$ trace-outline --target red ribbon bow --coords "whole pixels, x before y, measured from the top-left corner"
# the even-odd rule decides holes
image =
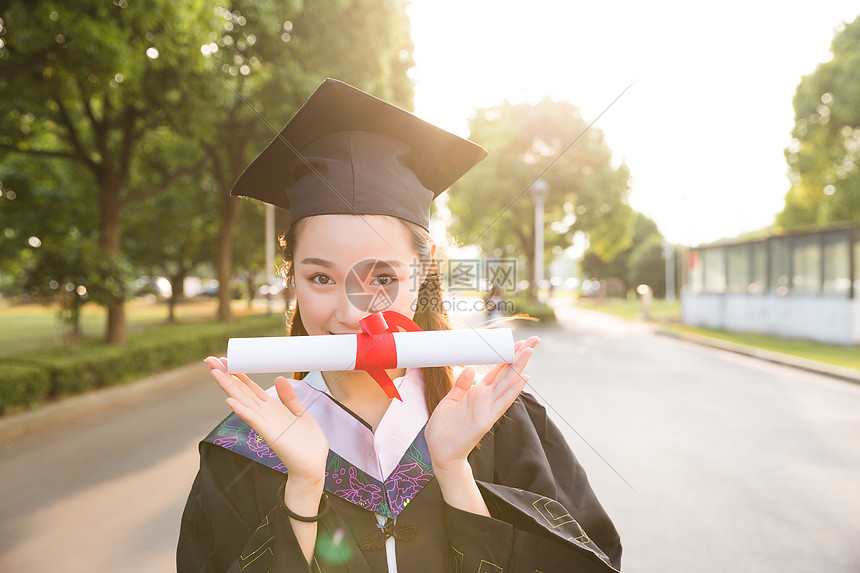
[[[385,370],[397,368],[397,353],[393,334],[400,327],[407,331],[421,331],[420,327],[413,321],[401,313],[389,310],[373,313],[360,320],[361,333],[357,335],[356,370],[364,370],[379,384],[389,398],[402,399],[393,382]]]

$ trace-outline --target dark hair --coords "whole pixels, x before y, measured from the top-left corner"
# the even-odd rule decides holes
[[[410,233],[413,248],[418,256],[424,275],[424,279],[419,288],[416,310],[413,319],[422,330],[451,330],[450,320],[444,307],[440,281],[436,260],[431,259],[432,241],[427,230],[416,224],[396,217],[392,217],[407,227]],[[447,395],[453,384],[453,370],[451,366],[422,368],[425,386],[425,392],[428,408],[432,412],[441,400]],[[302,218],[290,225],[286,234],[279,238],[283,259],[281,274],[288,284],[292,284],[294,280],[293,256],[297,238],[306,218]],[[298,300],[296,299],[289,323],[288,330],[290,336],[307,336],[308,334],[302,322]],[[297,379],[303,379],[307,372],[296,372],[293,376]]]

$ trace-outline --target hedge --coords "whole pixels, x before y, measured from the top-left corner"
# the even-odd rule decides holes
[[[163,326],[132,334],[124,346],[113,346],[102,343],[85,343],[74,349],[45,349],[0,359],[0,414],[23,407],[32,407],[47,399],[80,393],[95,388],[114,385],[187,364],[224,350],[229,337],[272,336],[283,335],[286,329],[284,315],[252,315],[236,319],[233,323],[205,322]]]

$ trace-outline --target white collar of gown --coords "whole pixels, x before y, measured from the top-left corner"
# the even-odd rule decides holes
[[[391,475],[428,420],[429,413],[426,401],[423,373],[420,368],[409,368],[404,375],[393,380],[403,400],[392,399],[375,432],[336,402],[331,395],[320,372],[309,372],[303,380],[289,380],[305,408],[311,414],[321,427],[328,440],[330,450],[376,479],[383,481]],[[268,392],[275,392],[273,387]]]

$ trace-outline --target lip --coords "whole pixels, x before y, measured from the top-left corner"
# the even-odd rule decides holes
[[[329,334],[332,335],[337,335],[356,334],[360,334],[360,332],[353,332],[337,333],[329,331]]]

